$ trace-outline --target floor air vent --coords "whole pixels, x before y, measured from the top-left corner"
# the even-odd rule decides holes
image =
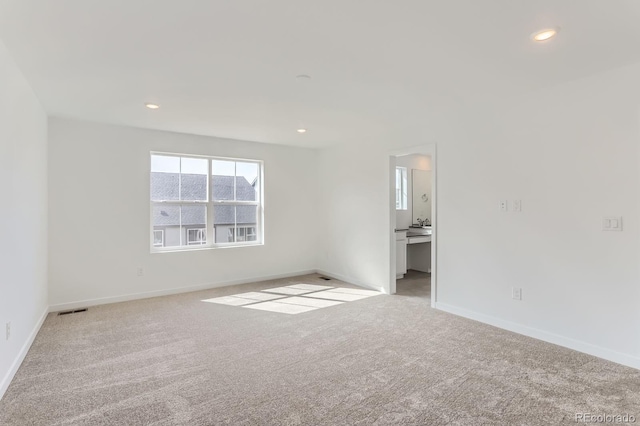
[[[87,308],[84,308],[80,309],[67,311],[63,311],[58,313],[58,316],[67,315],[76,313],[85,312],[89,309]]]
[[[326,281],[328,281],[332,279],[327,277],[322,276],[320,277],[319,278]]]

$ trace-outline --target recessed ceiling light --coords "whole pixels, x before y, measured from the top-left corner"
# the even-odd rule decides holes
[[[554,37],[558,33],[559,29],[557,28],[553,28],[549,29],[545,29],[532,34],[531,38],[535,41],[542,42],[542,41],[546,41]]]
[[[149,103],[146,103],[145,106],[150,109],[158,109],[161,107],[157,104]]]
[[[297,132],[303,134],[301,133],[306,133],[307,131],[307,129],[305,128],[299,128],[298,127]]]

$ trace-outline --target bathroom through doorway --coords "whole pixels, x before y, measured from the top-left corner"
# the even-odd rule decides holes
[[[390,259],[392,272],[389,285],[389,293],[425,297],[431,298],[432,307],[435,302],[435,275],[436,257],[435,230],[436,226],[435,217],[436,208],[435,189],[435,146],[424,146],[390,156],[390,206],[391,254]]]

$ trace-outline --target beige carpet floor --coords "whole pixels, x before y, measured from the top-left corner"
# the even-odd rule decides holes
[[[412,273],[398,283],[398,296],[381,295],[294,315],[200,302],[209,298],[299,283],[352,287],[336,280],[326,282],[313,275],[89,308],[88,312],[64,316],[49,315],[24,362],[0,404],[0,425],[419,425],[548,425],[575,424],[575,413],[610,414],[634,414],[640,423],[640,371],[431,309],[427,274]]]

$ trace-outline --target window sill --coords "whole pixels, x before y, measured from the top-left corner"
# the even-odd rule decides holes
[[[157,250],[159,249],[153,249],[149,252],[152,254],[173,253],[187,252],[202,251],[222,249],[240,248],[247,247],[255,247],[264,246],[264,242],[260,242],[260,243],[240,244],[220,245],[208,246],[190,247],[172,248]]]

